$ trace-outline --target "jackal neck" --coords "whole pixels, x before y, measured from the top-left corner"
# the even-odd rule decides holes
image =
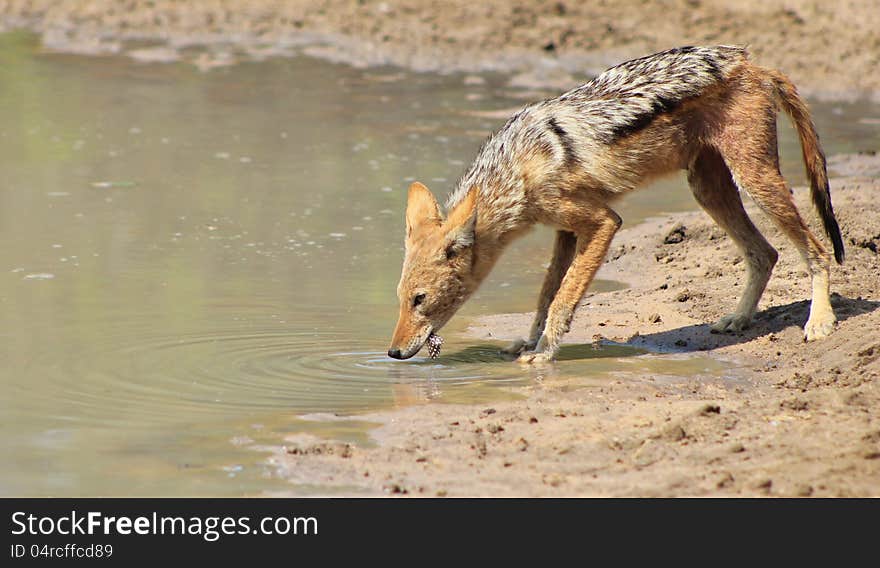
[[[482,239],[478,231],[475,243],[472,276],[477,286],[486,278],[500,257],[505,245],[497,241],[492,240],[485,234]]]
[[[508,215],[498,215],[498,210],[488,205],[483,205],[483,199],[478,199],[477,212],[477,220],[474,245],[474,252],[473,277],[478,284],[485,279],[509,244],[527,230],[527,225]]]

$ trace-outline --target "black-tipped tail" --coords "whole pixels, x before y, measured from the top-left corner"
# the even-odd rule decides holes
[[[835,259],[838,264],[843,264],[845,257],[845,250],[839,226],[834,213],[826,180],[826,185],[824,189],[811,188],[811,194],[814,205],[818,212],[822,221],[825,231],[832,243]]]
[[[782,74],[776,71],[768,70],[776,90],[777,97],[784,111],[791,117],[800,139],[807,175],[810,180],[812,201],[822,221],[826,233],[832,242],[835,259],[839,265],[843,263],[845,256],[844,245],[832,205],[826,166],[826,160],[807,106],[792,83]]]

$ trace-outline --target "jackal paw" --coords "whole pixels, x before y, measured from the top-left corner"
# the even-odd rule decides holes
[[[529,351],[534,349],[536,342],[528,341],[524,339],[517,339],[507,346],[501,349],[502,354],[510,356],[518,356],[525,351]]]
[[[832,313],[819,316],[812,316],[807,322],[804,328],[804,340],[809,342],[829,336],[834,330],[836,321],[836,317]]]
[[[552,362],[555,356],[551,353],[539,351],[525,351],[515,360],[522,365],[537,365],[548,364]]]
[[[731,314],[724,316],[717,322],[710,327],[710,331],[713,333],[734,332],[741,331],[748,328],[751,323],[751,317],[739,314]]]

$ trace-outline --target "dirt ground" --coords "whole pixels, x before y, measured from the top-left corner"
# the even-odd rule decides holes
[[[628,282],[629,289],[587,296],[566,341],[589,343],[599,336],[660,351],[699,351],[737,363],[745,379],[729,384],[722,381],[662,382],[649,377],[617,381],[602,388],[557,388],[550,379],[519,390],[524,398],[490,406],[423,405],[358,418],[378,422],[371,447],[301,436],[293,437],[271,457],[283,477],[341,494],[400,494],[434,496],[677,496],[681,495],[880,496],[880,207],[880,159],[876,155],[839,156],[831,160],[833,200],[848,248],[846,264],[832,270],[833,303],[840,322],[835,334],[821,342],[804,344],[800,328],[807,318],[809,287],[806,273],[791,246],[758,213],[752,216],[781,254],[752,330],[732,335],[710,335],[707,324],[732,309],[744,281],[744,263],[726,236],[699,211],[652,220],[621,232],[599,277]],[[825,3],[809,0],[763,1],[686,0],[595,2],[525,0],[474,2],[463,1],[221,0],[195,2],[168,0],[0,0],[0,29],[27,28],[41,33],[46,48],[92,54],[124,53],[143,61],[189,61],[206,70],[248,58],[305,53],[357,65],[394,64],[429,71],[507,71],[513,85],[569,88],[580,78],[627,58],[676,45],[718,43],[749,44],[757,61],[783,70],[810,96],[831,98],[880,97],[880,13],[874,0]],[[514,338],[528,330],[530,313],[485,317],[470,328],[471,337]],[[813,220],[803,187],[795,191],[803,213]]]
[[[726,43],[748,44],[757,61],[784,70],[804,92],[818,98],[880,97],[880,11],[875,0],[850,0],[846,2],[730,0],[628,0],[585,2],[570,0],[493,0],[478,2],[463,0],[128,0],[0,0],[0,29],[22,27],[39,32],[47,48],[86,53],[126,53],[144,61],[190,60],[204,69],[233,63],[240,58],[291,54],[300,51],[356,65],[391,64],[432,71],[465,71],[498,70],[516,72],[515,85],[570,88],[577,77],[593,74],[625,59],[678,45]],[[186,51],[195,44],[212,46],[208,52]]]
[[[380,424],[372,433],[378,445],[366,447],[295,435],[272,457],[284,478],[329,487],[333,493],[448,496],[880,496],[880,278],[880,156],[863,154],[834,157],[831,161],[833,199],[847,247],[846,263],[832,270],[833,305],[840,322],[835,334],[819,342],[804,344],[801,327],[807,318],[809,291],[808,277],[794,248],[752,206],[749,213],[781,254],[752,329],[738,334],[710,334],[708,324],[733,309],[745,279],[742,259],[728,238],[700,211],[651,220],[617,235],[610,257],[598,276],[631,283],[629,289],[586,296],[566,341],[587,344],[599,336],[659,351],[699,351],[734,362],[743,373],[744,381],[686,381],[673,384],[648,377],[616,381],[604,388],[560,389],[549,379],[518,391],[526,398],[485,406],[429,405],[359,417]],[[467,332],[473,338],[514,338],[528,331],[531,313],[484,317]],[[806,187],[794,190],[802,213],[813,220]]]

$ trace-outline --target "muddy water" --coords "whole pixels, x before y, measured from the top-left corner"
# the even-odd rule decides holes
[[[569,346],[551,377],[521,370],[495,356],[496,345],[475,345],[454,336],[474,314],[531,309],[544,263],[530,261],[549,252],[549,234],[542,230],[518,244],[448,332],[441,359],[394,362],[383,355],[396,313],[395,287],[401,260],[405,187],[416,177],[445,195],[487,133],[504,121],[479,112],[518,105],[518,94],[504,88],[505,77],[487,76],[481,85],[457,76],[416,75],[393,69],[357,70],[303,57],[247,64],[202,73],[183,65],[143,65],[121,58],[88,58],[44,53],[29,35],[0,35],[0,390],[0,495],[251,495],[284,487],[253,446],[278,442],[284,433],[302,431],[366,441],[366,425],[356,419],[361,412],[429,402],[478,402],[513,396],[505,387],[549,379],[583,386],[642,372],[667,377],[724,377],[729,369],[709,359],[649,356],[626,346]],[[875,140],[877,127],[858,119],[880,116],[876,108],[819,105],[818,123],[829,152],[859,149],[858,141]],[[661,212],[694,207],[687,191],[675,180],[620,205],[627,224]],[[787,171],[800,182],[793,140],[788,132],[784,141]],[[309,415],[351,415],[349,422],[310,420]],[[613,289],[618,283],[598,282],[595,289]]]

